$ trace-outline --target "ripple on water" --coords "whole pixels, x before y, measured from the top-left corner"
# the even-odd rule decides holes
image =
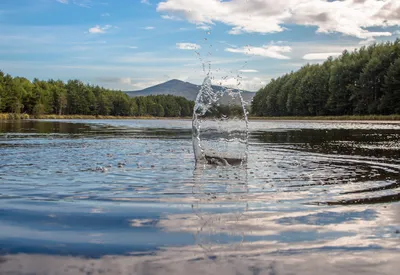
[[[178,251],[193,251],[196,257],[186,259],[193,260],[203,256],[242,255],[256,259],[262,255],[309,255],[313,253],[378,251],[386,253],[399,250],[398,239],[400,188],[399,181],[400,163],[398,159],[400,131],[399,125],[342,123],[252,122],[247,167],[195,166],[192,150],[190,121],[137,121],[37,122],[27,122],[31,133],[24,135],[21,129],[0,126],[1,133],[11,133],[0,140],[0,253],[43,253],[61,255],[101,256],[109,254],[154,253],[165,259],[178,261],[184,256]]]

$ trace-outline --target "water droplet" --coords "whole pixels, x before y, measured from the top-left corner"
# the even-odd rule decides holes
[[[197,162],[218,165],[231,165],[242,164],[247,161],[248,133],[248,126],[247,113],[243,99],[239,90],[235,90],[226,88],[216,88],[212,86],[211,81],[213,77],[207,76],[204,81],[196,100],[194,110],[192,126],[194,153]]]

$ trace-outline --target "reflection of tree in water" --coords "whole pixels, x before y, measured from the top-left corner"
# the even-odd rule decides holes
[[[209,258],[218,254],[218,248],[222,245],[227,246],[233,246],[232,249],[238,248],[244,240],[245,232],[237,224],[244,219],[245,212],[248,210],[248,204],[246,200],[246,195],[248,192],[248,187],[247,166],[224,166],[198,165],[194,171],[194,183],[192,192],[194,197],[195,202],[192,204],[193,212],[197,217],[198,223],[194,236],[196,244],[203,249]]]

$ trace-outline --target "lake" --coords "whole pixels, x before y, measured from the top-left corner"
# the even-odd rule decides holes
[[[191,120],[26,120],[20,121],[0,121],[0,274],[273,274],[398,274],[400,264],[400,124],[379,122],[250,121],[250,127],[248,167],[195,166],[191,136]]]

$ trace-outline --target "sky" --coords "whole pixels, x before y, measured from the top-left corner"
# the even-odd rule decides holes
[[[21,76],[31,79],[78,79],[95,85],[127,91],[138,90],[173,79],[178,79],[200,85],[208,73],[215,84],[231,86],[245,90],[255,91],[268,83],[271,79],[298,69],[308,63],[319,63],[329,56],[338,56],[345,48],[350,51],[375,42],[392,41],[400,37],[400,0],[395,0],[239,0],[0,0],[0,70],[13,76]]]

